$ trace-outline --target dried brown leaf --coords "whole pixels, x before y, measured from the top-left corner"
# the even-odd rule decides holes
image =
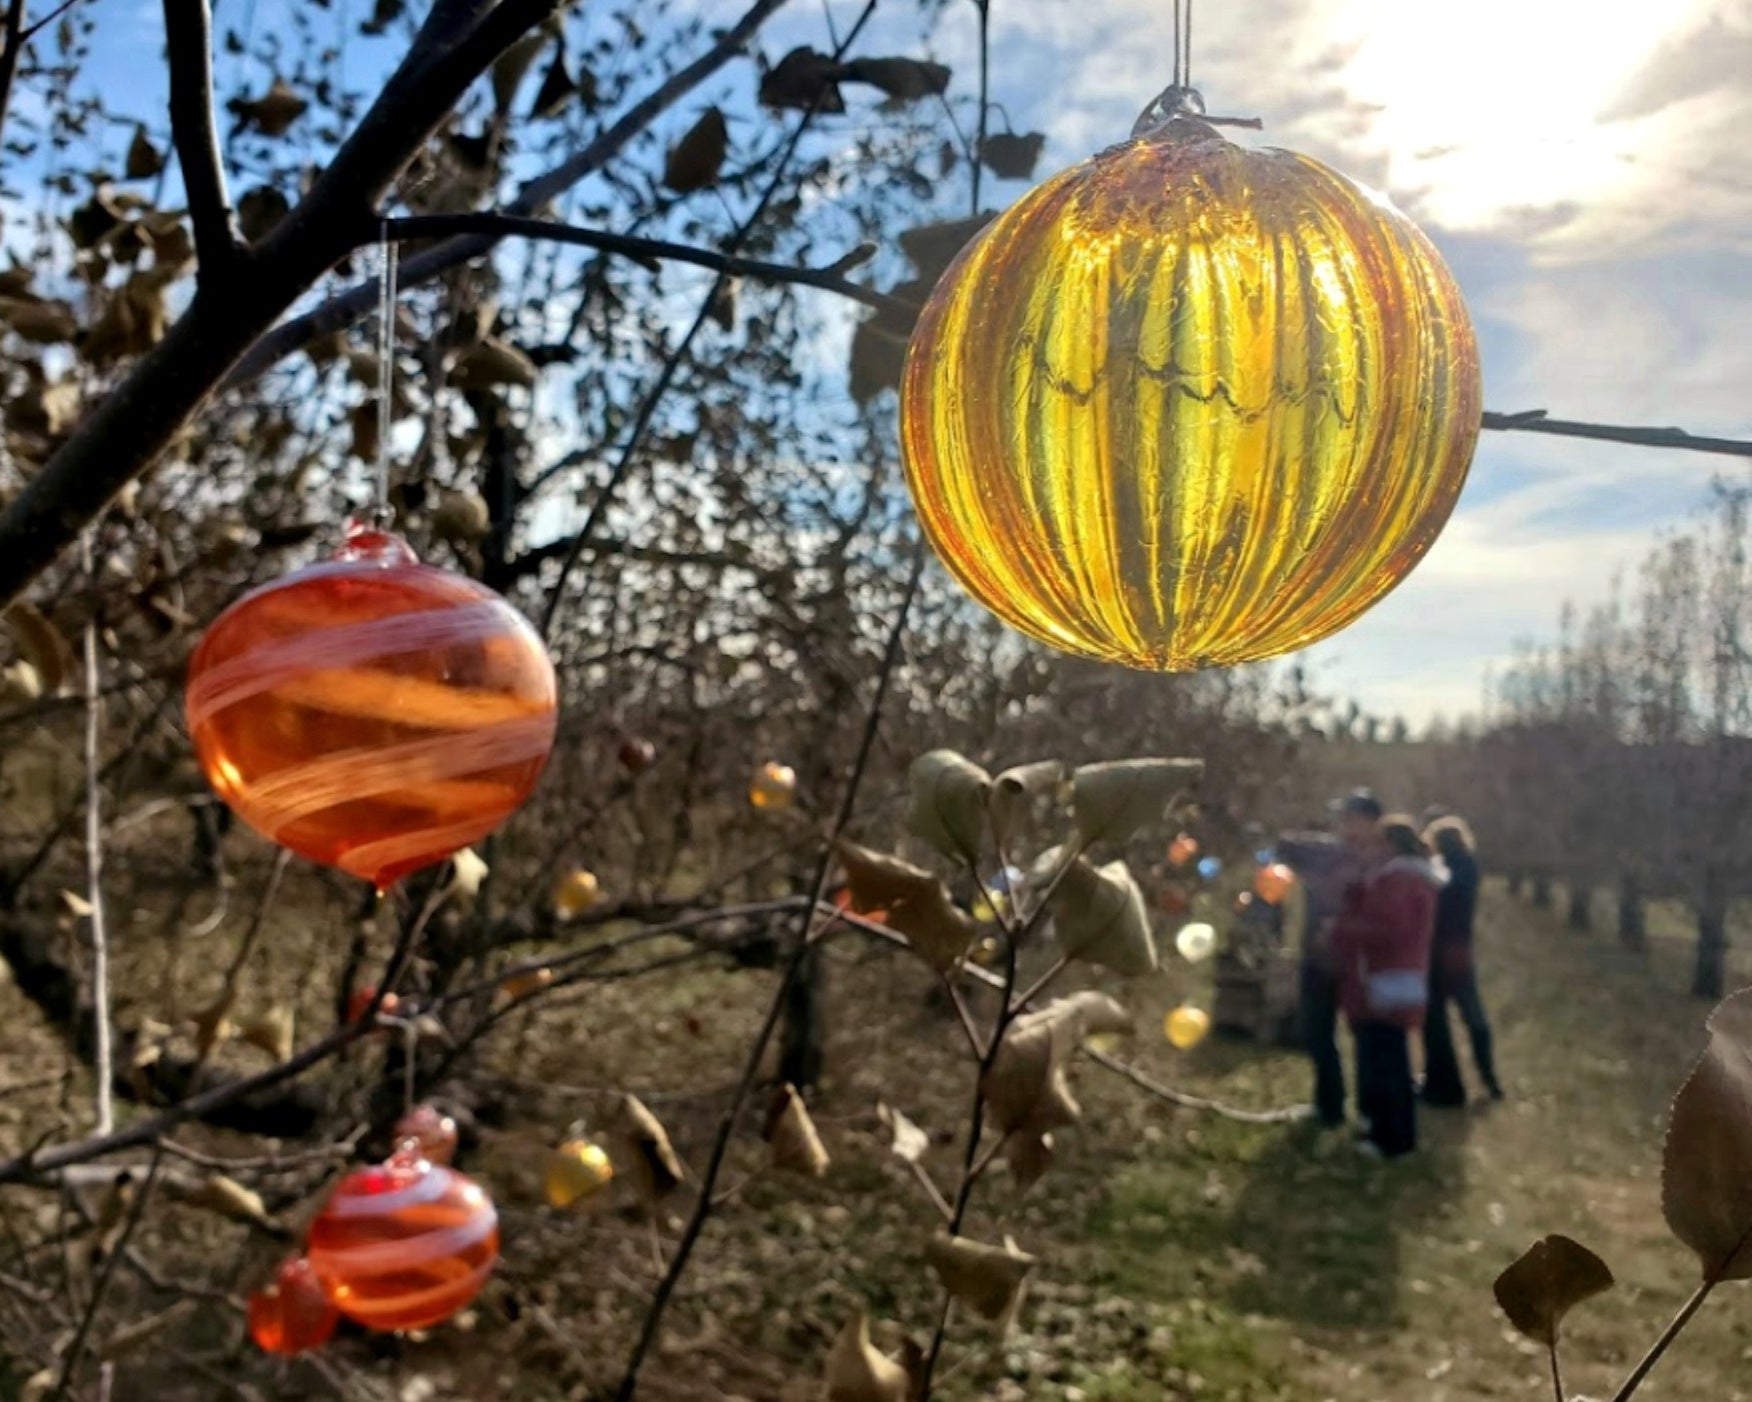
[[[604,1129],[614,1142],[609,1155],[642,1206],[648,1210],[683,1181],[686,1171],[674,1150],[664,1127],[637,1097],[626,1094],[618,1104]]]
[[[544,76],[529,113],[531,119],[551,118],[559,113],[578,93],[579,89],[568,71],[564,49],[559,47]]]
[[[127,179],[146,179],[156,176],[164,169],[165,156],[150,140],[143,125],[137,125],[126,154],[124,172]]]
[[[1132,1019],[1118,1002],[1103,993],[1087,991],[1051,1002],[1044,1008],[1022,1015],[1011,1024],[981,1085],[994,1122],[1002,1132],[1040,1135],[1079,1119],[1080,1107],[1071,1093],[1067,1073],[1068,1063],[1086,1035],[1097,1032],[1129,1030]]]
[[[948,857],[967,860],[976,860],[981,849],[986,821],[986,804],[992,781],[986,771],[952,750],[940,749],[921,755],[910,767],[911,804],[907,818],[908,829]]]
[[[1025,1282],[1037,1259],[1019,1249],[1014,1240],[1007,1238],[1003,1247],[990,1246],[965,1237],[939,1234],[927,1245],[927,1259],[950,1295],[982,1318],[998,1322],[1000,1333],[1006,1332],[1019,1309]]]
[[[253,244],[262,241],[280,224],[290,211],[290,204],[286,196],[274,186],[258,186],[244,193],[238,201],[237,212],[239,227],[245,238]]]
[[[0,321],[23,340],[36,344],[55,344],[71,340],[78,331],[77,319],[71,304],[58,300],[41,300],[33,298],[0,297]]]
[[[680,193],[688,193],[709,187],[716,182],[728,151],[728,129],[724,113],[716,105],[707,109],[667,155],[662,181],[665,186]]]
[[[450,378],[457,389],[466,390],[485,390],[507,385],[530,387],[536,383],[537,367],[527,354],[517,347],[497,338],[488,338],[465,351],[457,359]]]
[[[1705,1280],[1752,1279],[1752,1195],[1746,1190],[1752,1181],[1752,988],[1733,995],[1718,1006],[1707,1022],[1711,1040],[1673,1102],[1664,1151],[1662,1190],[1664,1216],[1673,1233],[1699,1256]]]
[[[988,169],[1001,178],[1030,179],[1044,148],[1045,135],[1037,132],[1028,134],[992,133],[985,137],[980,148],[981,158]]]
[[[295,1032],[295,1014],[288,1005],[276,1004],[257,1016],[239,1025],[237,1032],[239,1039],[262,1050],[279,1062],[289,1060],[293,1053]]]
[[[843,1328],[829,1351],[825,1371],[825,1395],[827,1402],[908,1402],[912,1381],[907,1370],[878,1351],[871,1342],[868,1317],[861,1312]]]
[[[276,76],[268,89],[261,97],[254,99],[234,98],[227,105],[236,118],[238,130],[251,129],[269,138],[281,136],[308,108],[308,103],[283,78]]]
[[[59,631],[33,604],[21,599],[10,605],[0,614],[12,635],[19,654],[35,668],[43,688],[51,695],[60,695],[70,684],[75,672],[75,662],[71,647]]]
[[[930,1141],[928,1134],[905,1114],[883,1102],[879,1102],[877,1108],[878,1118],[890,1131],[892,1138],[890,1148],[895,1155],[906,1161],[915,1163],[920,1162],[929,1148]]]
[[[189,1205],[278,1234],[283,1230],[281,1223],[268,1212],[260,1195],[222,1174],[215,1173],[207,1178],[200,1186],[182,1199]]]
[[[1078,829],[1085,841],[1123,842],[1140,828],[1161,821],[1171,802],[1195,789],[1203,771],[1202,760],[1141,758],[1080,766],[1073,773],[1073,802]]]
[[[840,70],[832,57],[807,46],[800,46],[790,51],[772,68],[763,75],[759,90],[759,103],[772,108],[812,110],[830,114],[845,112],[844,101],[835,81]]]
[[[539,29],[528,33],[505,49],[494,62],[491,71],[491,84],[497,109],[502,113],[509,110],[525,76],[549,38]]]
[[[942,64],[903,57],[856,58],[844,64],[840,75],[841,81],[866,83],[877,88],[892,100],[904,102],[940,95],[946,91],[952,76],[951,70]]]
[[[1066,956],[1099,965],[1129,978],[1153,972],[1159,965],[1143,895],[1126,864],[1120,860],[1099,868],[1079,856],[1054,889],[1051,900],[1054,928],[1060,948]]]
[[[826,1173],[830,1160],[803,1099],[793,1086],[787,1083],[776,1092],[768,1118],[766,1137],[771,1149],[773,1165],[777,1168],[805,1176],[819,1178]]]
[[[1563,1318],[1576,1305],[1613,1287],[1615,1279],[1604,1261],[1589,1249],[1564,1235],[1549,1235],[1536,1242],[1495,1280],[1494,1291],[1497,1301],[1517,1331],[1548,1347],[1554,1347]]]

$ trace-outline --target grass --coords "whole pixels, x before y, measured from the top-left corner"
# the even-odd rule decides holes
[[[1022,1199],[1000,1175],[981,1186],[967,1232],[993,1242],[1009,1232],[1042,1259],[1016,1329],[1003,1341],[978,1322],[955,1321],[938,1396],[949,1402],[1081,1399],[1085,1402],[1422,1402],[1551,1397],[1541,1354],[1512,1334],[1490,1297],[1492,1278],[1539,1234],[1565,1231],[1605,1255],[1621,1285],[1571,1318],[1566,1360],[1571,1393],[1604,1398],[1690,1290],[1697,1268],[1660,1219],[1659,1166],[1665,1106],[1703,1040],[1704,1006],[1685,997],[1690,953],[1681,929],[1657,919],[1651,953],[1637,958],[1491,889],[1483,905],[1480,958],[1510,1100],[1486,1111],[1424,1115],[1425,1147],[1413,1160],[1381,1166],[1309,1126],[1254,1126],[1171,1108],[1086,1065],[1077,1074],[1084,1121],[1060,1133],[1055,1169]],[[193,1353],[263,1397],[395,1396],[423,1377],[433,1398],[593,1399],[614,1375],[654,1273],[652,1233],[642,1223],[609,1215],[555,1214],[539,1201],[540,1155],[607,1087],[636,1089],[667,1123],[684,1158],[699,1165],[772,976],[741,971],[608,986],[505,1032],[473,1094],[481,1115],[464,1166],[492,1188],[506,1232],[503,1268],[467,1324],[401,1343],[343,1338],[315,1366],[269,1364],[238,1343],[240,1321],[212,1313],[121,1369],[119,1395],[177,1399],[229,1395],[175,1362]],[[753,1136],[738,1140],[725,1181],[742,1189],[703,1238],[641,1397],[796,1402],[817,1397],[820,1357],[845,1318],[867,1309],[884,1346],[929,1336],[938,1298],[921,1253],[935,1222],[915,1184],[887,1149],[876,1102],[898,1105],[933,1135],[927,1163],[949,1185],[970,1090],[965,1052],[919,968],[890,954],[846,945],[833,958],[830,1074],[813,1106],[834,1166],[820,1183],[770,1176]],[[1130,1050],[1154,1077],[1238,1104],[1273,1107],[1307,1099],[1307,1066],[1293,1053],[1219,1038],[1184,1056],[1152,1036]],[[1722,1290],[1643,1391],[1648,1402],[1752,1400],[1752,1318],[1743,1286]],[[140,1247],[167,1272],[237,1290],[284,1249],[237,1226],[172,1208],[141,1232]],[[42,1033],[8,1005],[5,1069],[52,1068]],[[1124,992],[1146,1029],[1186,992],[1183,970]],[[0,1101],[0,1132],[14,1142],[54,1111],[52,1091]],[[301,977],[290,912],[272,968]],[[117,1296],[130,1310],[161,1304]]]

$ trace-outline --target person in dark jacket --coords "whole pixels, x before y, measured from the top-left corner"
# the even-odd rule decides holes
[[[1346,1116],[1346,1084],[1338,1042],[1339,984],[1326,936],[1346,890],[1380,855],[1379,824],[1385,810],[1373,793],[1359,788],[1331,806],[1337,833],[1301,833],[1279,836],[1273,854],[1295,873],[1304,891],[1304,921],[1298,1007],[1299,1031],[1314,1070],[1314,1106],[1317,1119],[1327,1127],[1343,1126]]]
[[[1474,924],[1480,877],[1470,831],[1462,819],[1450,816],[1433,823],[1424,836],[1446,870],[1449,877],[1438,898],[1424,1037],[1425,1065],[1423,1100],[1431,1106],[1460,1107],[1468,1101],[1446,1008],[1450,1001],[1456,1004],[1469,1035],[1477,1072],[1492,1100],[1500,1100],[1503,1095],[1494,1064],[1492,1033],[1479,992],[1475,961]]]
[[[1386,858],[1348,888],[1329,940],[1339,976],[1341,1004],[1356,1043],[1358,1106],[1367,1124],[1366,1140],[1380,1156],[1392,1159],[1416,1148],[1416,1093],[1412,1073],[1408,1034],[1421,1026],[1425,1012],[1437,898],[1443,879],[1429,859],[1416,826],[1408,817],[1384,818],[1379,829]]]

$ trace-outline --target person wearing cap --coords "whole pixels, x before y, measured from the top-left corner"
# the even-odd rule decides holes
[[[1314,1071],[1314,1111],[1322,1125],[1337,1128],[1346,1121],[1346,1080],[1338,1041],[1339,981],[1324,935],[1340,907],[1346,889],[1360,878],[1373,863],[1382,859],[1378,832],[1384,807],[1371,791],[1359,788],[1328,805],[1335,832],[1285,834],[1275,843],[1275,856],[1295,872],[1305,894],[1298,1016],[1300,1035]]]

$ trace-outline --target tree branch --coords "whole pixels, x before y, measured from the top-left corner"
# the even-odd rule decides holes
[[[663,261],[688,263],[734,277],[774,284],[802,285],[826,290],[869,307],[911,320],[918,313],[918,306],[848,280],[831,270],[807,268],[761,261],[669,241],[625,235],[505,213],[485,212],[400,218],[386,221],[390,238],[400,241],[455,235],[486,235],[496,239],[515,236],[582,246],[622,256],[653,268]]]
[[[190,213],[198,260],[197,277],[203,283],[224,281],[243,250],[226,185],[215,122],[215,107],[211,60],[213,46],[209,0],[163,0],[169,74],[169,104],[172,134]]]
[[[1545,409],[1513,413],[1484,412],[1482,427],[1487,430],[1527,432],[1617,442],[1637,446],[1663,448],[1752,458],[1752,441],[1738,440],[1695,435],[1679,428],[1613,425],[1548,418]]]
[[[0,49],[0,129],[3,129],[9,106],[19,58],[24,44],[24,0],[10,0],[0,38],[3,45]]]
[[[524,185],[504,213],[514,216],[530,216],[581,179],[604,166],[664,112],[740,53],[750,38],[788,0],[757,0],[701,57],[669,77],[575,155]],[[375,307],[376,282],[362,282],[306,313],[289,321],[262,338],[239,363],[226,381],[227,389],[254,380],[281,359],[319,337],[347,328]],[[444,272],[491,251],[499,238],[488,233],[455,237],[402,262],[399,275],[401,286],[409,289],[428,283]],[[367,240],[375,235],[375,225],[361,237]]]

